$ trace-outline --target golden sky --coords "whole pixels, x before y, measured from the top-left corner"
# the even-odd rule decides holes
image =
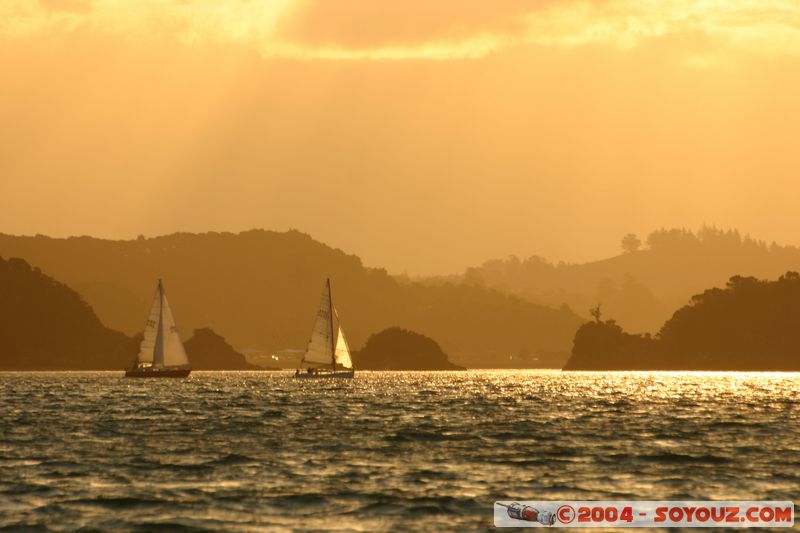
[[[0,231],[6,233],[126,237],[188,231],[296,228],[362,257],[367,264],[415,274],[454,272],[492,257],[539,254],[558,260],[586,260],[615,253],[624,232],[645,233],[660,226],[730,225],[761,238],[797,245],[800,219],[800,2],[771,0],[686,1],[622,0],[405,0],[401,3],[359,0],[1,0],[0,5]]]

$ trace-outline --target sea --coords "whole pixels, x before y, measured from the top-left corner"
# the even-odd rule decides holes
[[[800,500],[800,373],[588,373],[544,371],[358,372],[353,380],[294,380],[291,372],[193,372],[189,379],[124,379],[121,372],[58,372],[0,373],[0,529],[15,531],[467,531],[492,529],[494,500]]]

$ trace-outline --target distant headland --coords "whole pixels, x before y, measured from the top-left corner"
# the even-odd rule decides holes
[[[138,348],[136,340],[104,326],[89,305],[85,303],[75,291],[48,276],[21,259],[13,258],[7,260],[0,258],[0,340],[0,370],[46,370],[121,369],[131,362]]]
[[[800,371],[800,273],[788,272],[775,281],[737,276],[731,277],[725,288],[713,288],[693,297],[690,304],[679,309],[664,325],[656,336],[628,334],[612,320],[601,321],[600,308],[596,310],[595,321],[585,324],[577,331],[571,356],[564,370],[677,370]]]

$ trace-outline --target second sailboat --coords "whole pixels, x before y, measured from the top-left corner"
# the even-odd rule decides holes
[[[354,378],[354,369],[349,348],[332,302],[330,279],[328,279],[324,289],[312,332],[307,348],[295,376],[302,379],[325,378]],[[334,329],[334,318],[335,318],[338,326]]]
[[[132,367],[126,370],[125,376],[140,378],[175,377],[186,377],[191,373],[191,368],[161,281],[159,279],[155,296],[144,332],[140,347],[140,351]]]

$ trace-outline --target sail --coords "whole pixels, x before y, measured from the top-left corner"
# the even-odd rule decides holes
[[[160,280],[146,325],[137,360],[140,363],[149,363],[155,366],[181,366],[190,364],[186,354],[162,285]]]
[[[148,318],[144,331],[143,339],[140,345],[140,350],[137,356],[137,362],[142,363],[153,363],[155,350],[158,334],[160,330],[161,298],[160,290],[157,288]]]
[[[177,328],[170,306],[162,288],[163,303],[162,304],[162,336],[163,340],[162,361],[163,366],[184,366],[190,364]],[[154,365],[158,365],[158,361],[154,359]]]
[[[330,288],[330,284],[328,281],[324,289],[312,332],[306,351],[303,357],[302,362],[310,365],[333,364],[333,335],[331,315],[332,310]]]
[[[335,350],[335,359],[337,364],[347,368],[352,368],[353,365],[348,345],[341,327],[339,325],[338,334],[338,338]]]

